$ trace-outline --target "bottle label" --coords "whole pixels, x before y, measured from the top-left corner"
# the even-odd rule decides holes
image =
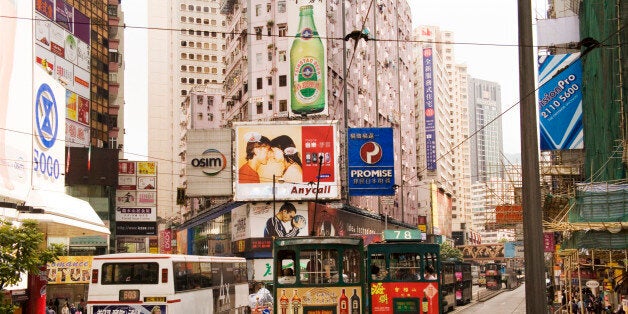
[[[321,93],[322,85],[322,79],[320,62],[316,58],[310,57],[304,57],[299,59],[294,68],[293,78],[294,84],[294,95],[298,101],[304,104],[310,104],[317,100]]]
[[[301,32],[301,38],[305,40],[311,39],[313,37],[313,33],[312,29],[308,28],[304,28]]]

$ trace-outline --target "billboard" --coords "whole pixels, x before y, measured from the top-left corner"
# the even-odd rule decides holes
[[[394,195],[395,191],[393,187],[394,183],[394,161],[393,132],[392,128],[349,128],[348,133],[348,184],[350,196],[383,195]]]
[[[150,222],[156,221],[157,216],[157,212],[155,207],[117,207],[116,211],[115,216],[117,222],[124,221],[152,221]]]
[[[304,122],[288,123],[284,122],[263,124],[255,123],[241,123],[235,124],[235,166],[237,170],[235,174],[235,194],[234,199],[238,201],[303,200],[313,200],[336,199],[340,198],[339,166],[337,160],[339,149],[337,130],[337,122],[333,121],[308,123]]]
[[[36,67],[34,72],[33,111],[33,128],[32,132],[33,136],[32,181],[33,188],[65,192],[65,146],[63,140],[65,136],[65,98],[66,92],[62,85],[46,73],[43,69]]]
[[[210,130],[187,130],[186,170],[187,178],[186,195],[191,197],[200,196],[223,196],[232,194],[232,167],[231,163],[232,141],[232,133],[231,129],[214,129]]]
[[[46,268],[48,284],[86,284],[90,283],[91,275],[91,266],[93,258],[92,256],[59,256],[56,261],[47,264]]]
[[[426,147],[426,170],[436,170],[436,138],[434,92],[433,86],[434,81],[433,77],[432,48],[428,47],[423,49],[423,73],[424,81],[423,79],[424,101],[425,129]]]
[[[287,9],[288,23],[288,30],[291,30],[289,43],[290,47],[289,57],[290,105],[289,116],[303,116],[311,114],[328,115],[327,92],[327,41],[326,30],[327,24],[326,5],[325,1],[301,0],[288,1]]]
[[[240,206],[232,210],[232,241],[242,240],[249,238],[260,238],[276,236],[285,237],[308,236],[309,225],[307,203],[289,202],[276,202],[275,204],[271,203],[248,203],[247,206]],[[275,217],[273,220],[273,212],[275,212]]]
[[[32,19],[33,6],[31,1],[5,1],[5,6],[0,7],[0,16],[16,16],[20,18],[0,18],[0,69],[0,102],[0,195],[19,200],[25,200],[30,189],[32,171],[33,149],[32,145],[24,143],[32,143],[33,125],[33,115],[32,96],[34,87],[33,80],[32,44],[33,40],[32,36],[33,32]]]
[[[539,94],[538,107],[540,128],[540,150],[583,149],[584,141],[582,101],[582,65],[579,52],[572,54],[550,55],[539,57]]]
[[[65,146],[76,147],[89,147],[90,129],[90,44],[90,19],[65,1],[61,0],[35,0],[34,17],[34,36],[31,41],[34,47],[35,53],[33,60],[44,69],[53,77],[62,82],[67,90],[66,97],[66,119]]]
[[[523,222],[523,218],[522,207],[521,205],[500,205],[495,207],[495,216],[497,225],[512,225]]]

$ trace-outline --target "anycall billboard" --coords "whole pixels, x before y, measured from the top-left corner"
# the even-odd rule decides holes
[[[270,123],[266,124],[254,123],[239,123],[234,125],[235,131],[235,200],[239,201],[300,200],[321,200],[338,199],[340,195],[340,184],[338,158],[339,147],[337,125],[337,121],[318,122]]]
[[[213,129],[211,130],[187,130],[186,168],[187,178],[186,195],[191,197],[200,196],[223,196],[232,194],[232,167],[231,162],[232,140],[232,129]]]
[[[348,180],[349,194],[352,196],[381,195],[394,195],[394,161],[393,132],[392,128],[352,128],[348,130],[348,147],[349,151],[348,156]]]
[[[45,70],[53,77],[63,83],[66,90],[64,97],[66,105],[65,138],[65,146],[78,147],[89,147],[90,105],[90,52],[91,30],[90,19],[84,14],[63,0],[35,0],[35,6],[33,11],[34,21],[34,62]]]

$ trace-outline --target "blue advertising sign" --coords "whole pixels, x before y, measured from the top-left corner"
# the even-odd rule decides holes
[[[368,195],[373,196],[394,195],[394,162],[393,133],[392,128],[350,128],[348,131],[348,169],[349,195],[354,196],[364,196]]]
[[[582,64],[578,53],[573,54],[551,55],[539,57],[539,96],[538,105],[540,129],[540,150],[582,149],[584,136],[582,120],[583,115],[582,106]]]
[[[432,48],[423,48],[423,55],[424,97],[425,110],[424,108],[425,121],[426,155],[426,170],[436,170],[436,141],[435,118],[434,98],[433,77]]]

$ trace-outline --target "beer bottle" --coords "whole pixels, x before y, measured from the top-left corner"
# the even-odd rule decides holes
[[[421,304],[422,306],[422,312],[423,314],[427,314],[429,311],[429,302],[425,292],[424,290],[424,293]]]
[[[322,112],[325,108],[326,98],[325,84],[326,74],[325,62],[324,58],[325,54],[324,47],[314,22],[312,5],[306,5],[300,7],[298,31],[290,49],[290,65],[291,105],[291,109],[294,114],[304,115]]]

